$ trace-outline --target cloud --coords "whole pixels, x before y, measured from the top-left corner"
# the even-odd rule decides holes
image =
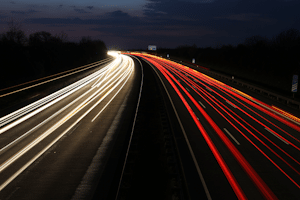
[[[85,9],[80,9],[74,8],[74,12],[75,11],[82,14],[89,13],[91,13],[84,10]]]
[[[251,21],[256,20],[260,18],[261,14],[253,13],[242,13],[240,14],[232,14],[228,16],[220,17],[214,17],[217,19],[226,19],[238,21]]]
[[[124,12],[120,10],[116,10],[118,11],[109,12],[105,14],[106,17],[113,18],[131,18],[129,14]]]
[[[274,19],[272,19],[268,17],[264,17],[262,14],[254,13],[241,13],[239,14],[233,14],[226,16],[219,17],[215,17],[215,19],[226,19],[234,21],[247,22],[261,22],[266,23],[273,24],[277,21]]]
[[[38,12],[38,11],[31,9],[30,9],[26,11],[11,11],[10,13],[14,14],[25,15],[36,13]]]
[[[79,18],[31,18],[27,19],[23,22],[30,24],[43,24],[54,25],[58,25],[79,24],[85,24],[87,20],[83,20]]]
[[[187,2],[200,3],[213,3],[216,1],[214,0],[180,0],[183,2]]]

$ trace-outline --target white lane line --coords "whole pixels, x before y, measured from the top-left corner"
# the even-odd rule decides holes
[[[281,138],[272,131],[270,129],[266,128],[265,129],[276,137],[283,142],[288,145],[289,145],[289,143]]]
[[[189,92],[191,91],[187,88],[184,88]]]
[[[211,92],[213,91],[210,89],[211,88],[206,87],[206,89]]]
[[[200,105],[204,108],[206,108],[202,102],[198,101]]]
[[[229,101],[225,101],[234,108],[238,108],[230,102]]]
[[[223,128],[228,135],[239,145],[241,144],[233,137],[233,136],[226,128]]]

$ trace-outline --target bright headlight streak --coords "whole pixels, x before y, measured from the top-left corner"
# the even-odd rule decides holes
[[[21,84],[4,89],[3,90],[9,89],[10,88],[14,88],[23,85],[27,84],[41,80],[55,76],[60,75],[58,74],[68,73],[64,75],[58,77],[45,81],[29,86],[18,90],[1,95],[0,94],[0,98],[3,97],[16,93],[22,91],[35,87],[41,85],[57,80],[74,74],[78,73],[82,71],[84,71],[93,67],[100,64],[99,62],[96,64],[95,64],[83,69],[82,68],[86,66],[86,65],[75,69],[69,70],[65,72],[63,72],[39,79],[31,81]],[[74,70],[78,69],[76,70],[78,71],[74,71]],[[71,72],[72,70],[73,72]]]
[[[118,70],[114,70],[113,71],[113,73],[109,73],[111,70],[112,72],[112,68],[113,69],[115,68],[113,66],[106,74],[102,81],[101,81],[96,85],[95,86],[95,87],[99,87],[102,83],[108,79],[108,80],[112,80],[111,77],[112,76],[115,74],[115,75],[121,72],[122,69],[126,67],[127,66],[121,63],[121,65],[120,65]]]
[[[104,73],[103,71],[103,73],[98,79],[91,87],[94,88],[95,86],[107,72],[109,69],[108,67]]]
[[[17,142],[26,136],[30,133],[46,123],[62,112],[75,103],[91,91],[94,89],[92,88],[90,89],[80,96],[64,107],[58,111],[42,122],[28,131],[24,134],[18,138],[7,145],[1,149],[0,148],[0,152],[3,151],[11,146],[15,143]]]
[[[106,72],[109,71],[110,67],[111,69],[111,66],[107,66],[106,65],[105,70],[103,73],[93,85],[91,86],[92,88],[96,86],[95,85],[99,82],[98,81],[102,80],[100,79],[106,74],[104,73],[108,73]],[[118,62],[114,63],[116,65],[119,63],[116,63]],[[115,61],[116,61],[116,60],[115,59]]]
[[[97,73],[90,77],[87,77],[91,79],[90,80],[86,79],[78,81],[71,85],[43,98],[31,104],[12,113],[5,116],[0,119],[0,126],[3,126],[16,119],[23,115],[24,115],[49,102],[54,100],[56,98],[65,95],[64,98],[78,90],[95,79],[99,74],[100,73]],[[0,130],[0,134],[3,132],[1,128]]]
[[[91,78],[96,75],[97,75],[102,72],[102,69],[87,77],[72,84],[58,91],[43,98],[16,111],[5,116],[1,118],[0,119],[0,126],[3,126],[3,123],[8,120],[12,119],[14,117],[24,113],[29,111],[27,110],[34,109],[38,106],[52,100],[53,98],[57,98],[57,96],[59,96],[74,88],[74,86],[82,84],[87,80],[90,78]]]
[[[57,112],[55,113],[51,116],[36,126],[28,131],[24,134],[18,138],[7,145],[1,149],[0,148],[0,152],[3,151],[11,146],[26,136],[33,131],[49,121],[72,105],[88,93],[94,88],[92,88],[90,89],[79,97],[77,98],[66,106],[61,109]],[[78,109],[87,102],[85,101],[77,107]],[[99,88],[94,94],[98,93],[102,88]],[[110,87],[112,85],[111,83]],[[107,89],[106,87],[105,90]],[[115,80],[117,80],[116,78]],[[90,97],[91,99],[91,96]]]
[[[71,111],[71,112],[50,128],[45,132],[24,148],[0,166],[0,172],[1,172],[20,157],[30,150],[32,148],[46,137],[58,128],[87,105],[98,97],[106,90],[116,82],[117,82],[110,91],[99,100],[78,119],[76,121],[77,123],[84,117],[94,108],[108,95],[112,92],[114,88],[116,88],[127,76],[126,82],[123,84],[127,83],[128,80],[133,71],[133,67],[131,64],[129,70],[127,70],[122,74],[120,79],[113,82],[103,91],[96,96],[92,99],[88,102],[84,102]],[[98,91],[101,89],[97,90]]]
[[[99,80],[100,81],[103,76],[105,77],[103,79],[105,80],[107,76],[111,70],[112,69],[118,65],[122,64],[120,57],[119,55],[119,57],[115,59],[115,63],[110,66],[101,77],[100,76],[98,80],[91,86],[94,87],[102,83],[98,83]],[[102,80],[101,82],[103,82]]]
[[[27,109],[31,109],[35,108],[41,104],[49,101],[50,100],[50,101],[58,96],[63,94],[63,92],[67,91],[74,88],[74,86],[82,84],[86,81],[96,76],[97,76],[105,70],[106,69],[102,68],[94,73],[76,82],[58,91],[43,98],[16,111],[1,118],[0,117],[0,121],[1,123],[6,120],[10,118],[15,115],[18,115],[24,112],[26,112]],[[111,65],[110,63],[107,67]],[[1,127],[3,125],[1,124],[0,124]],[[48,98],[53,98],[51,99]]]
[[[27,106],[12,113],[1,118],[0,121],[4,121],[0,124],[0,126],[7,124],[12,121],[16,120],[18,118],[20,118],[20,119],[0,129],[0,134],[21,123],[31,117],[47,108],[70,95],[83,87],[98,78],[99,76],[103,71],[104,70],[99,70],[99,71],[79,81],[78,81],[71,85],[42,99]],[[21,116],[27,114],[28,112],[29,114],[21,118]]]
[[[7,180],[1,185],[0,186],[0,191],[2,190],[12,181],[28,167],[44,153],[50,148],[61,138],[70,130],[84,117],[89,113],[87,112],[84,114],[78,119],[67,129],[62,133],[53,141],[49,144],[41,151],[34,157],[29,161],[21,168],[15,173]],[[128,80],[133,71],[132,69],[131,72],[129,76],[127,78],[124,84],[127,83]]]
[[[11,146],[18,141],[23,138],[31,132],[44,124],[53,118],[66,109],[72,105],[81,98],[91,91],[94,88],[92,88],[90,89],[79,97],[66,106],[64,107],[60,110],[54,114],[38,125],[31,129],[21,136],[7,145],[1,149],[0,148],[0,152],[3,151]],[[102,87],[99,89],[91,96],[85,101],[77,107],[78,109],[91,98],[102,89],[104,88]],[[114,82],[119,79],[115,77],[117,76],[115,76],[111,79],[115,80]],[[108,88],[103,89],[105,90]],[[123,75],[125,73],[124,71]],[[115,78],[117,79],[114,79]]]
[[[122,89],[127,81],[126,81],[117,92],[111,99],[102,109],[92,120],[91,122],[93,122],[105,109],[115,97]],[[130,63],[132,67],[133,64],[134,63]],[[128,75],[130,76],[132,74]],[[133,72],[129,72],[131,73]]]
[[[112,81],[116,82],[115,81],[117,76],[121,73],[121,69],[127,67],[125,66],[121,68],[116,72],[118,73],[114,73],[116,74],[108,80],[100,89],[100,90],[110,83]]]

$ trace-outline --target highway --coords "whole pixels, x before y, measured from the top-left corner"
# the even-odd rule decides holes
[[[141,70],[140,66],[135,65],[133,59],[128,56],[113,52],[108,52],[115,59],[107,64],[101,65],[91,74],[51,94],[0,118],[0,199],[83,199],[90,198],[108,165],[111,154],[117,158],[117,149],[126,144],[126,133],[131,129],[141,83]],[[32,87],[26,85],[26,89]]]
[[[174,126],[180,129],[198,174],[198,178],[204,187],[207,199],[299,199],[300,193],[300,121],[299,117],[286,112],[284,110],[262,101],[243,92],[188,67],[154,55],[132,52],[130,54],[149,64],[157,75],[166,92],[173,115],[177,119]],[[190,182],[189,189],[196,191],[198,186]],[[184,171],[190,171],[187,166]]]

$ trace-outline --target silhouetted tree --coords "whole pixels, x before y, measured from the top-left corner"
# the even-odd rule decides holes
[[[11,45],[26,45],[27,41],[27,38],[25,34],[21,29],[21,24],[19,23],[14,22],[13,18],[12,20],[8,22],[9,30],[9,31],[3,34],[2,35],[1,39],[2,43],[7,43]]]
[[[299,30],[293,28],[282,32],[278,35],[275,37],[274,42],[276,45],[282,48],[286,48],[285,49],[300,45],[300,34]]]

